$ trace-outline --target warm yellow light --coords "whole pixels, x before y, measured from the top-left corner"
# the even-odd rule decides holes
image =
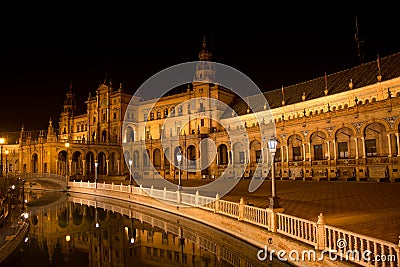
[[[4,138],[0,138],[0,144],[5,144],[5,139]]]
[[[5,151],[6,156],[7,155],[9,154],[9,150],[7,148]]]
[[[68,234],[67,236],[66,234],[66,241],[69,242],[71,238],[72,237]]]
[[[69,142],[66,142],[65,145],[66,148],[69,148],[70,144]]]

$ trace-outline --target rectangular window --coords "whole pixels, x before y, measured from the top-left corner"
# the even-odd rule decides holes
[[[296,161],[302,160],[301,153],[301,147],[299,146],[295,147],[293,147],[293,160]]]
[[[145,113],[143,115],[143,120],[146,121],[147,121],[148,115],[149,114]]]
[[[346,142],[339,142],[338,145],[339,158],[348,158],[348,143]]]
[[[322,160],[323,158],[323,153],[322,144],[318,144],[320,145],[314,145],[314,159],[317,160]]]
[[[115,111],[113,114],[113,119],[116,120],[117,119],[117,115]],[[129,113],[128,112],[128,114],[129,114]]]
[[[161,119],[161,112],[159,111],[157,111],[157,119]]]
[[[154,113],[152,111],[150,114],[150,120],[154,120]]]
[[[257,163],[261,163],[262,161],[262,155],[261,150],[257,150],[255,151],[256,155],[256,161]]]
[[[372,139],[368,140],[365,140],[366,156],[369,157],[377,156],[377,150],[376,143],[376,139]]]
[[[240,151],[242,152],[239,152],[239,162],[240,164],[244,164],[245,162],[245,155],[244,151]]]
[[[204,127],[204,119],[201,119],[201,127]]]

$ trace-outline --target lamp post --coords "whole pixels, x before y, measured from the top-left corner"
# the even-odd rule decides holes
[[[179,167],[179,175],[178,186],[178,190],[181,190],[182,185],[181,182],[181,167],[182,155],[181,151],[178,151],[176,156],[177,158],[178,163]]]
[[[274,137],[268,141],[268,145],[272,158],[271,179],[272,177],[271,188],[271,196],[269,199],[270,203],[269,204],[269,208],[273,208],[272,209],[280,207],[278,203],[278,198],[276,193],[276,189],[275,170],[275,156],[277,143],[277,139]]]
[[[3,153],[2,151],[4,143],[5,145],[5,140],[4,138],[0,138],[0,177],[3,177],[3,159],[2,155]]]
[[[68,179],[69,181],[68,176],[68,148],[70,147],[70,143],[68,141],[65,143],[66,151],[66,181],[68,186]]]
[[[8,158],[9,150],[7,149],[5,149],[5,154],[6,162],[5,169],[6,175],[4,180],[5,184],[5,188],[7,186],[6,183],[7,185],[8,175]]]
[[[97,173],[98,163],[96,160],[94,164],[95,164],[95,187],[97,190]]]
[[[129,181],[130,186],[132,183],[132,163],[133,163],[132,159],[129,159],[129,166],[130,168],[129,173],[130,171],[129,178],[130,183]]]
[[[8,158],[9,150],[7,149],[5,149],[6,164],[5,166],[6,178],[7,180],[8,178]]]

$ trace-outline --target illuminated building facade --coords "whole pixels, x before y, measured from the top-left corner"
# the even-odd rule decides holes
[[[137,103],[132,109],[129,105],[133,95],[120,86],[116,88],[110,81],[101,82],[94,95],[86,100],[87,110],[85,114],[76,114],[76,105],[72,88],[68,91],[60,117],[58,129],[54,129],[51,120],[47,130],[30,132],[22,129],[17,140],[6,145],[14,154],[12,171],[19,173],[54,173],[69,176],[71,180],[93,180],[95,161],[99,163],[98,176],[106,181],[114,176],[129,176],[128,159],[132,160],[132,172],[135,177],[153,178],[158,176],[174,180],[178,172],[165,155],[170,155],[174,160],[178,149],[191,161],[200,158],[200,141],[208,137],[216,143],[217,155],[208,167],[199,171],[197,166],[187,166],[182,175],[183,179],[216,178],[227,170],[231,176],[236,177],[235,166],[247,165],[243,177],[268,176],[266,165],[269,154],[259,137],[259,124],[243,99],[239,99],[234,93],[212,82],[216,74],[211,61],[211,55],[204,42],[198,58],[204,64],[196,70],[194,81],[174,93],[161,97],[151,110],[154,101],[134,96],[133,101]],[[275,160],[277,177],[284,179],[400,181],[400,175],[400,52],[356,67],[264,93],[269,105],[276,128],[276,136],[279,142]],[[218,99],[235,110],[244,122],[249,138],[232,143],[222,125],[229,125],[233,129],[238,126],[230,122],[231,116],[206,102],[189,100],[200,97]],[[161,138],[165,136],[179,139],[179,147],[162,148]],[[172,121],[173,127],[163,129],[163,123],[166,118]],[[124,119],[130,123],[127,128],[122,128]],[[190,123],[182,123],[182,118],[188,119]],[[231,162],[233,169],[226,170]],[[71,146],[65,147],[67,141]],[[208,118],[202,118],[205,113]]]

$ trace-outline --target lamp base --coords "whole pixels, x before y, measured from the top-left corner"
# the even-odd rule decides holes
[[[281,208],[279,204],[279,198],[275,196],[276,197],[269,197],[269,208],[273,209],[280,208]]]

